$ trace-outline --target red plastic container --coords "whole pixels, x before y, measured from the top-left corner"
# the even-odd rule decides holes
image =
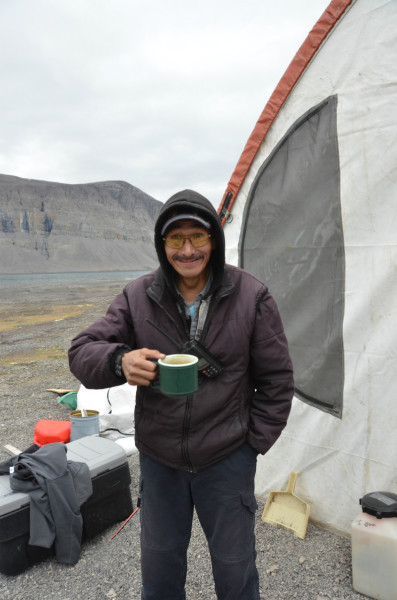
[[[70,439],[70,434],[71,426],[70,421],[46,420],[42,419],[37,422],[34,432],[34,437],[33,442],[40,446],[51,443],[68,443]]]

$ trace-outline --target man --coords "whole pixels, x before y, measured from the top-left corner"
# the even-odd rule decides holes
[[[186,556],[189,543],[194,507],[208,541],[217,596],[221,600],[259,600],[258,574],[256,569],[254,528],[256,504],[254,486],[257,453],[265,454],[278,438],[287,421],[294,389],[291,361],[277,306],[267,289],[260,281],[241,269],[225,264],[225,245],[223,231],[218,215],[208,200],[196,192],[186,190],[172,196],[164,205],[155,225],[155,243],[160,265],[159,269],[130,283],[109,307],[106,315],[76,337],[69,352],[71,370],[86,387],[100,388],[127,383],[137,386],[135,414],[135,435],[141,463],[141,537],[142,599],[147,600],[181,600],[185,598]],[[201,353],[192,347],[192,340],[210,354],[212,369],[204,368],[199,374],[199,390],[190,396],[170,397],[151,387],[157,368],[154,360],[185,349],[190,353]]]

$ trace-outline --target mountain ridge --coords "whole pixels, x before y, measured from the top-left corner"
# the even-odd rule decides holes
[[[0,174],[0,273],[5,274],[13,273],[122,270],[150,270],[158,265],[153,242],[154,224],[162,204],[138,188],[124,181],[107,181],[78,184],[68,184]]]

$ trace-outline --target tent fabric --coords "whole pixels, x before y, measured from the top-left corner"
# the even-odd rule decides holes
[[[343,405],[343,343],[342,332],[344,301],[344,252],[339,191],[339,162],[336,123],[337,98],[332,96],[306,114],[294,124],[261,167],[251,187],[245,206],[240,243],[239,263],[269,285],[277,301],[288,337],[290,350],[294,365],[296,392],[300,398],[330,413],[341,416]]]
[[[273,490],[286,488],[291,470],[299,472],[296,494],[311,505],[311,519],[346,534],[360,509],[359,498],[373,491],[397,491],[397,447],[395,401],[397,384],[397,213],[395,209],[397,177],[397,2],[390,0],[333,1],[308,36],[264,110],[256,128],[232,176],[219,209],[224,222],[228,262],[253,270],[268,286],[280,305],[298,371],[305,371],[299,363],[299,340],[310,340],[305,356],[328,363],[334,348],[338,358],[328,373],[309,365],[305,384],[315,398],[325,403],[325,408],[295,396],[288,425],[271,452],[259,459],[256,486],[257,495],[265,497]],[[324,120],[312,138],[303,128],[310,114]],[[321,158],[322,149],[334,155],[329,166]],[[306,63],[297,56],[309,46]],[[338,384],[330,385],[334,367]],[[327,30],[323,23],[334,15]],[[307,286],[300,287],[300,274]],[[324,32],[314,39],[317,30]]]
[[[325,38],[354,0],[333,0],[324,12],[298,51],[283,77],[265,107],[257,122],[255,127],[248,140],[241,156],[229,182],[218,211],[223,221],[227,212],[231,211],[235,197],[247,172],[251,165],[256,153],[278,113],[294,86]]]

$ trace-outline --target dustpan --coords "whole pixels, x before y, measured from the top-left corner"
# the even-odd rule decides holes
[[[295,496],[294,492],[297,476],[297,472],[291,472],[288,485],[287,491],[281,492],[272,491],[267,500],[262,517],[262,521],[269,523],[273,525],[280,526],[293,531],[295,536],[304,539],[306,533],[310,511],[310,506],[301,499]]]

